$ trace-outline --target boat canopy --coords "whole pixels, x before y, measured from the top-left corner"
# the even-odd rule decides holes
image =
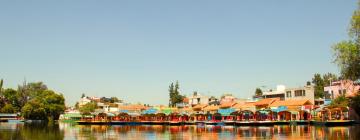
[[[219,113],[223,116],[230,116],[231,113],[236,111],[235,110],[234,108],[228,108],[226,109],[219,109],[218,112]]]
[[[159,110],[155,108],[152,108],[145,110],[141,113],[144,114],[156,114],[158,111]]]

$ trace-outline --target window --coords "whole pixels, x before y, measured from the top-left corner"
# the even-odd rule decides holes
[[[291,97],[291,91],[287,91],[286,93],[286,97]]]
[[[343,89],[343,93],[345,96],[346,92],[346,89]]]
[[[305,96],[305,90],[303,90],[302,95],[303,96]]]
[[[300,96],[305,96],[305,90],[295,90],[295,97]]]

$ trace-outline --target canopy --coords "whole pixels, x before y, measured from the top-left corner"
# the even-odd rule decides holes
[[[172,112],[171,108],[164,108],[166,109],[162,109],[161,112],[167,115],[171,114]]]
[[[280,112],[289,110],[288,109],[288,107],[286,106],[279,106],[277,107],[271,107],[271,111],[276,112]]]
[[[231,113],[236,111],[234,110],[236,109],[230,108],[226,108],[228,109],[219,109],[218,112],[219,113],[223,116],[230,116]]]
[[[150,108],[150,109],[145,110],[141,113],[144,114],[155,114],[159,111],[158,110],[154,108]]]
[[[130,111],[126,110],[119,110],[119,113],[128,113]]]

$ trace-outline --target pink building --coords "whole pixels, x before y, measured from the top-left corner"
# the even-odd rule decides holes
[[[332,82],[330,86],[324,87],[324,92],[331,96],[329,97],[332,99],[333,99],[340,95],[344,95],[348,97],[349,96],[354,96],[360,89],[360,84],[352,81],[350,80],[342,80],[340,81]]]

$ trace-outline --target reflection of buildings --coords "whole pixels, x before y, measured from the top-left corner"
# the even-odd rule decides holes
[[[69,136],[73,135],[75,139],[190,139],[251,139],[325,139],[342,139],[357,138],[353,136],[359,135],[360,128],[359,126],[341,127],[318,127],[306,125],[276,125],[272,127],[255,127],[247,126],[237,127],[233,126],[193,125],[176,126],[156,125],[134,125],[136,126],[124,125],[113,126],[99,125],[64,125],[61,130],[65,131],[65,136]]]

